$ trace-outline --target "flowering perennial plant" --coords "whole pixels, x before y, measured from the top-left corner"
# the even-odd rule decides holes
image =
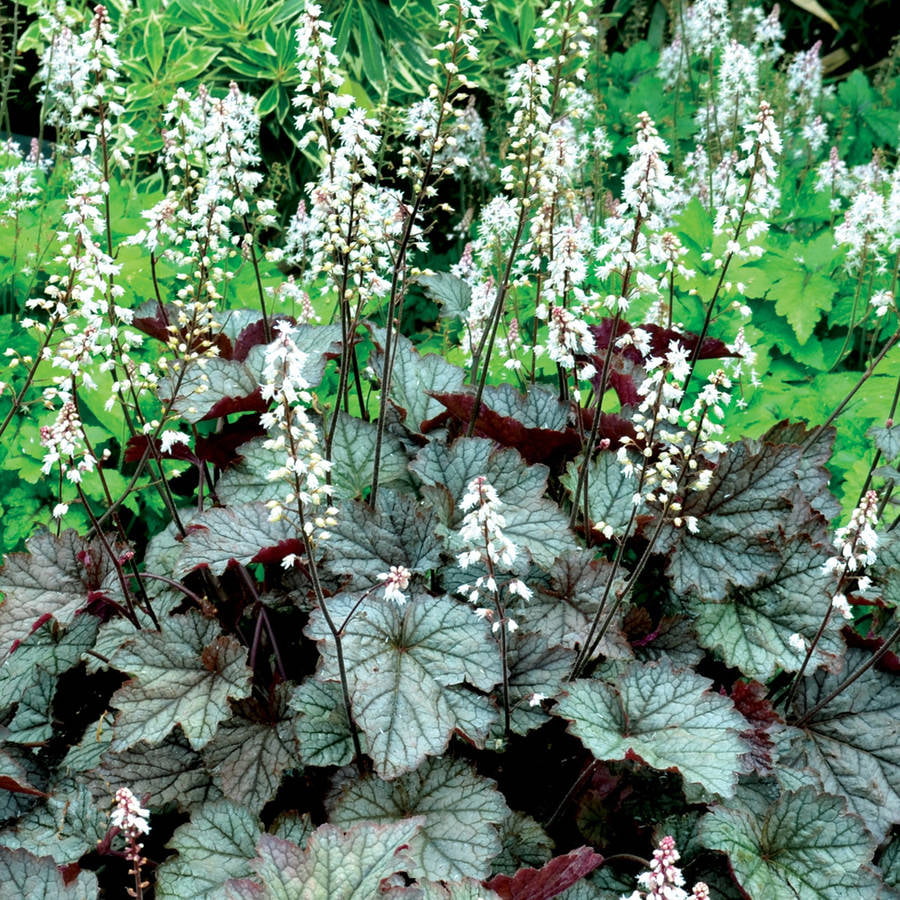
[[[350,4],[330,23],[327,6],[298,4],[121,4],[88,12],[37,2],[20,50],[39,49],[44,143],[6,145],[0,158],[0,316],[10,363],[0,395],[0,537],[9,551],[0,578],[0,744],[4,791],[0,872],[52,895],[119,896],[125,862],[132,896],[306,896],[339,884],[351,895],[546,896],[569,892],[643,900],[700,900],[711,897],[874,897],[896,886],[900,811],[897,542],[900,189],[896,77],[854,73],[829,88],[820,47],[799,48],[774,9],[714,0],[672,6],[668,47],[638,40],[640,3],[620,21],[589,0],[504,3]],[[247,40],[214,44],[224,24]],[[632,864],[653,855],[634,885]]]

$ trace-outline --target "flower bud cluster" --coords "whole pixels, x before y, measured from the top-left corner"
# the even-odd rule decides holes
[[[617,454],[626,476],[637,478],[638,485],[633,497],[636,506],[646,503],[659,506],[676,527],[686,526],[690,531],[698,530],[695,517],[681,515],[683,495],[688,491],[703,491],[709,487],[714,465],[728,449],[717,437],[722,431],[721,421],[730,398],[731,380],[723,370],[713,371],[690,408],[681,409],[685,384],[691,373],[690,354],[679,341],[672,341],[663,357],[648,357],[644,363],[647,376],[638,389],[643,398],[632,417],[636,437],[624,436]],[[640,345],[640,329],[635,329],[638,333],[635,343]]]
[[[474,565],[484,566],[488,574],[478,577],[474,583],[461,585],[457,590],[476,607],[482,597],[495,600],[500,596],[500,589],[504,588],[509,596],[517,596],[525,600],[531,597],[532,592],[520,579],[513,577],[502,583],[497,581],[501,574],[511,575],[518,555],[518,548],[503,532],[507,522],[500,511],[503,503],[485,476],[477,476],[470,481],[459,506],[465,513],[458,535],[465,549],[457,555],[458,564],[464,570]],[[497,631],[505,624],[510,632],[519,628],[515,620],[508,619],[493,622],[493,630]],[[475,610],[481,617],[492,618],[492,609],[483,608]]]
[[[60,391],[59,398],[62,402],[53,425],[40,427],[40,441],[46,452],[43,460],[42,471],[45,475],[50,473],[55,465],[59,463],[62,475],[69,481],[75,484],[80,483],[84,473],[95,471],[97,460],[88,448],[84,434],[83,425],[76,405],[70,393]]]
[[[722,50],[714,89],[707,92],[707,101],[698,108],[696,119],[698,126],[698,143],[707,146],[711,140],[722,146],[731,146],[736,136],[736,126],[751,119],[759,101],[759,73],[760,57],[755,49],[748,47],[736,40],[731,40]]]
[[[638,884],[646,891],[636,890],[624,900],[709,900],[710,894],[708,886],[702,882],[695,884],[690,894],[684,890],[685,880],[681,870],[676,864],[681,859],[672,836],[667,836],[662,839],[654,852],[649,871],[642,872],[637,878]]]
[[[44,106],[45,121],[64,135],[74,138],[84,131],[95,138],[90,143],[94,148],[102,128],[109,139],[109,117],[116,118],[121,112],[125,88],[117,83],[121,61],[116,47],[117,35],[112,31],[106,7],[97,4],[88,28],[82,34],[75,34],[72,29],[75,24],[63,2],[51,7],[39,21],[39,29],[47,43],[38,73],[38,79],[42,84],[40,98]],[[120,136],[129,139],[134,133],[120,130]],[[105,114],[97,115],[102,107]]]
[[[138,800],[129,788],[124,787],[117,790],[115,796],[115,806],[110,817],[110,824],[121,831],[126,841],[125,858],[136,864],[142,863],[142,853],[143,845],[139,841],[140,836],[149,834],[150,828],[148,821],[149,811],[141,806]]]
[[[647,112],[638,115],[635,143],[630,150],[632,161],[624,174],[621,200],[600,229],[596,255],[599,276],[605,278],[616,272],[622,277],[619,293],[608,295],[603,303],[620,314],[626,312],[634,299],[642,292],[654,296],[658,294],[658,281],[646,271],[667,260],[660,234],[665,228],[677,204],[674,181],[664,160],[669,147],[659,136],[655,124]]]
[[[833,543],[837,552],[823,564],[823,572],[828,575],[839,577],[838,589],[832,597],[832,607],[840,612],[845,619],[852,619],[852,612],[845,593],[841,590],[847,578],[855,578],[857,590],[865,591],[871,582],[867,576],[854,574],[876,562],[876,551],[879,541],[875,528],[878,521],[878,497],[875,491],[868,490],[851,515],[850,523],[836,530]]]
[[[298,85],[292,102],[299,112],[294,122],[300,135],[300,146],[305,147],[315,140],[324,151],[330,148],[330,132],[337,109],[351,107],[354,101],[351,95],[339,93],[345,79],[339,70],[339,59],[333,51],[336,41],[331,32],[331,24],[321,17],[321,5],[307,1],[296,32]]]
[[[707,151],[700,147],[689,157],[690,180],[684,187],[714,209],[714,234],[725,236],[724,252],[704,254],[704,259],[721,269],[732,258],[758,258],[765,250],[756,240],[768,231],[769,223],[780,201],[780,194],[776,184],[778,172],[776,160],[782,154],[782,143],[772,107],[762,99],[753,120],[744,125],[744,137],[739,146],[740,151],[727,154],[713,167]],[[724,288],[732,288],[730,281]]]
[[[477,39],[488,23],[480,6],[466,0],[458,0],[454,3],[441,3],[437,9],[442,18],[438,30],[449,35],[448,39],[435,45],[433,55],[428,61],[439,77],[429,85],[428,96],[407,110],[405,126],[407,141],[400,147],[401,161],[398,174],[410,181],[412,195],[430,198],[436,195],[435,181],[469,165],[470,159],[466,152],[460,152],[465,142],[469,151],[484,152],[478,141],[466,140],[466,134],[472,122],[483,131],[483,125],[470,102],[468,108],[457,105],[471,96],[466,92],[476,86],[461,71],[461,60],[475,61],[478,57]]]
[[[391,566],[389,572],[381,573],[377,576],[380,581],[384,583],[384,596],[386,600],[392,601],[400,605],[404,605],[407,598],[405,592],[408,588],[412,573],[406,567],[402,566]]]
[[[33,140],[29,152],[22,154],[15,140],[9,137],[0,151],[0,158],[5,157],[0,173],[0,224],[17,219],[20,214],[37,206],[42,189],[42,171],[48,161],[42,160],[37,140]]]
[[[286,481],[289,489],[281,499],[269,501],[270,519],[275,522],[288,515],[295,517],[307,537],[328,538],[327,528],[333,526],[336,510],[328,504],[332,490],[327,478],[331,465],[319,452],[319,434],[305,409],[313,401],[303,371],[307,356],[297,347],[293,336],[297,329],[285,320],[279,320],[275,325],[276,339],[266,348],[260,386],[263,399],[270,403],[270,409],[260,419],[271,436],[263,445],[268,449],[284,453],[282,464],[267,473],[268,481]],[[295,561],[291,556],[288,565]]]
[[[877,273],[892,272],[895,256],[900,249],[900,164],[894,166],[893,171],[887,171],[877,158],[866,166],[857,167],[851,172],[844,171],[842,184],[837,177],[831,179],[838,192],[850,197],[849,205],[835,228],[835,244],[847,246],[845,266],[849,272],[856,273],[871,263]],[[827,187],[828,174],[819,181],[820,187]]]
[[[166,110],[161,163],[169,178],[169,189],[165,198],[144,214],[149,225],[128,241],[139,245],[168,259],[180,270],[178,276],[182,284],[177,296],[185,302],[199,304],[221,302],[220,285],[233,274],[225,268],[225,261],[236,256],[248,256],[254,247],[256,232],[275,223],[272,202],[255,196],[264,177],[256,170],[260,162],[258,143],[259,122],[253,96],[243,94],[233,82],[224,97],[214,98],[202,84],[193,95],[179,87]]]
[[[819,40],[807,50],[796,53],[788,66],[786,73],[786,91],[792,102],[787,106],[785,114],[786,135],[796,135],[798,130],[803,140],[797,143],[794,149],[794,155],[799,157],[818,152],[828,140],[828,129],[822,117],[823,100],[834,93],[834,87],[825,85],[823,81],[823,65],[820,55],[822,44]]]

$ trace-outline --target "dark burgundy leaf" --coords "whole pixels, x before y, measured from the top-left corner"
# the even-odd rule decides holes
[[[163,459],[175,459],[195,463],[199,461],[197,456],[189,447],[182,443],[176,443],[165,453],[159,451],[157,442],[148,435],[134,435],[128,441],[124,455],[124,463],[138,463],[150,448],[157,444],[157,455]]]
[[[265,429],[260,425],[258,416],[244,416],[232,422],[226,423],[222,430],[207,436],[199,437],[196,442],[196,455],[202,460],[223,469],[235,464],[243,457],[238,448],[252,439],[266,434]]]
[[[699,336],[690,332],[684,332],[650,323],[636,326],[649,334],[651,351],[654,356],[662,356],[669,350],[672,342],[678,342],[688,351],[693,353],[699,341]],[[733,358],[739,356],[720,340],[712,337],[705,337],[700,345],[698,359]],[[594,337],[597,349],[605,351],[609,345],[613,330],[614,319],[606,318],[598,325],[590,326],[590,330]],[[641,363],[641,355],[634,345],[615,350],[636,362]],[[633,332],[634,328],[620,320],[615,331],[616,340]]]
[[[866,650],[872,653],[876,652],[884,645],[884,638],[876,635],[862,636],[849,625],[842,628],[842,634],[849,647],[855,647]],[[900,672],[900,657],[892,651],[888,650],[876,662],[875,667],[885,672],[896,673]]]
[[[279,563],[286,557],[292,554],[299,556],[305,551],[302,542],[297,539],[290,539],[281,542],[274,546],[262,548],[252,559],[250,563],[261,563],[266,564],[275,563]]]
[[[232,358],[237,361],[244,362],[254,346],[267,344],[271,338],[275,323],[280,320],[286,321],[293,325],[297,323],[292,316],[276,316],[269,321],[270,337],[267,341],[264,321],[260,319],[245,327],[238,336],[235,342]]]
[[[774,745],[771,735],[780,719],[766,696],[766,688],[757,681],[737,681],[733,686],[731,698],[735,706],[750,723],[750,727],[739,734],[750,745],[749,760],[755,771],[764,776],[773,773],[773,760],[772,753]]]
[[[622,406],[635,405],[640,401],[638,386],[643,379],[643,359],[639,350],[632,343],[621,347],[615,347],[609,359],[608,386],[614,389]],[[598,353],[591,356],[580,357],[580,361],[591,361],[597,372],[592,380],[595,391],[599,389],[607,350],[614,335],[615,341],[632,334],[635,328],[620,320],[606,318],[601,323],[590,327]],[[672,342],[678,342],[690,353],[698,346],[699,335],[687,333],[653,324],[644,324],[639,327],[648,334],[652,356],[663,356],[670,348]],[[733,357],[738,356],[719,339],[707,337],[700,343],[699,359],[707,359]]]
[[[50,795],[35,788],[26,782],[21,781],[10,775],[0,774],[0,791],[5,791],[48,798]]]
[[[209,420],[237,413],[248,412],[256,412],[261,413],[266,411],[268,407],[267,402],[263,400],[260,389],[256,389],[253,393],[243,397],[231,397],[223,398],[213,405],[203,418],[203,420]]]
[[[549,900],[559,895],[603,864],[603,857],[587,846],[583,846],[565,855],[554,858],[539,869],[529,868],[520,869],[514,876],[500,874],[485,882],[485,886],[494,891],[504,900]]]
[[[563,431],[527,427],[512,417],[502,416],[490,409],[482,402],[476,422],[475,435],[496,441],[502,446],[517,449],[529,464],[544,463],[553,466],[575,457],[581,448],[581,439],[574,429],[568,428]],[[473,411],[475,399],[473,395],[466,393],[432,393],[428,393],[446,407],[449,414],[457,422],[467,424]],[[422,423],[422,432],[427,433],[443,416]]]
[[[162,459],[176,459],[193,463],[206,462],[221,469],[227,468],[238,462],[242,457],[237,448],[254,438],[266,434],[265,429],[260,425],[258,416],[245,416],[224,425],[221,430],[206,436],[200,436],[196,439],[194,450],[181,443],[174,444],[168,452],[159,454]],[[137,463],[142,459],[152,439],[146,435],[134,435],[127,443],[124,458],[125,463]]]
[[[173,335],[169,330],[170,323],[177,322],[178,310],[174,307],[167,304],[161,312],[159,305],[151,301],[142,305],[131,322],[133,326],[144,333],[164,343],[168,342]],[[203,344],[210,343],[217,348],[218,356],[224,359],[231,359],[233,351],[231,342],[226,335],[220,333],[214,334],[208,333],[192,333],[189,345],[189,350],[201,350]],[[183,329],[179,331],[179,336],[184,340],[185,334]]]

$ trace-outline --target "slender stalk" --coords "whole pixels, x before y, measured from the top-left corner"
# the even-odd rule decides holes
[[[805,727],[815,715],[828,705],[878,662],[900,635],[900,625],[898,625],[866,662],[862,664],[836,688],[825,697],[808,710],[792,724],[799,728]]]
[[[415,223],[426,199],[426,193],[432,180],[438,146],[447,113],[447,108],[457,76],[460,47],[459,39],[463,26],[463,9],[458,6],[456,29],[452,40],[451,61],[446,67],[446,75],[440,98],[437,104],[438,113],[430,143],[428,157],[419,180],[419,188],[414,199],[412,208],[406,216],[393,267],[387,315],[381,390],[379,396],[379,411],[376,423],[376,436],[373,461],[373,473],[369,504],[375,506],[379,486],[380,468],[386,422],[386,406],[390,398],[394,363],[396,354],[394,331],[399,329],[398,315],[406,292],[406,277],[407,255]]]

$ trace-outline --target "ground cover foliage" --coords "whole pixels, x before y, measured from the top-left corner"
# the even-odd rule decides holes
[[[714,0],[674,7],[662,51],[646,40],[610,55],[604,39],[616,19],[588,2],[410,5],[407,16],[350,3],[333,21],[313,3],[209,5],[183,1],[124,9],[22,6],[20,47],[39,53],[40,140],[6,145],[0,187],[7,372],[0,402],[3,567],[0,571],[0,877],[23,897],[292,898],[871,898],[900,892],[900,698],[896,683],[900,555],[894,487],[900,478],[898,268],[900,261],[900,87],[888,74],[823,83],[819,46],[785,54],[777,11]]]

